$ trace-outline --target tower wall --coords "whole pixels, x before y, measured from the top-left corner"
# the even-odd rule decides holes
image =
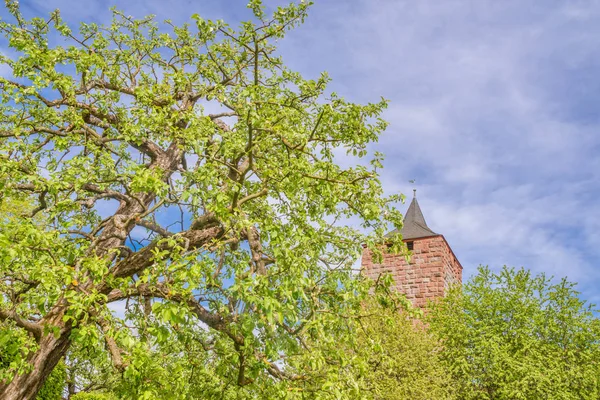
[[[375,280],[382,274],[390,273],[394,281],[394,288],[405,295],[416,307],[424,307],[428,301],[444,297],[450,284],[462,283],[462,268],[442,234],[430,237],[410,239],[404,242],[413,242],[412,255],[407,263],[405,256],[398,254],[392,254],[384,253],[382,263],[377,265],[373,261],[371,252],[367,249],[364,250],[362,258],[362,268],[365,275]]]

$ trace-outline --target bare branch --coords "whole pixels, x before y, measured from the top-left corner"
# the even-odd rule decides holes
[[[115,340],[109,333],[111,329],[110,323],[105,319],[101,317],[97,317],[96,320],[102,331],[104,335],[104,339],[106,344],[107,350],[109,351],[114,366],[118,371],[123,372],[127,366],[123,361],[122,355],[123,351],[119,347]]]
[[[247,238],[252,255],[252,262],[254,263],[257,273],[261,275],[266,275],[265,261],[262,256],[263,250],[262,245],[260,241],[260,236],[258,230],[254,227],[250,227],[246,229]]]
[[[224,112],[220,113],[214,114],[209,114],[208,116],[211,120],[215,120],[219,118],[237,116],[238,114],[234,112]]]
[[[141,219],[136,221],[136,224],[143,227],[155,232],[164,237],[169,237],[174,235],[175,234],[171,232],[157,224],[153,222],[148,220]]]
[[[190,229],[195,230],[201,229],[209,225],[212,225],[217,223],[218,221],[215,215],[211,213],[207,213],[197,218],[192,222],[191,227]]]
[[[260,192],[253,193],[241,199],[237,202],[237,208],[241,207],[244,203],[253,199],[264,196],[269,193],[267,188],[263,188]],[[229,209],[232,210],[232,208]]]
[[[131,201],[130,197],[120,192],[115,191],[108,189],[103,189],[94,184],[88,183],[81,186],[84,190],[101,195],[98,198],[108,197],[128,203]]]

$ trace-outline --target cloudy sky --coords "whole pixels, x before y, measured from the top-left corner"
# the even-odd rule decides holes
[[[317,0],[305,24],[289,34],[279,45],[286,64],[311,79],[323,71],[327,71],[333,79],[331,89],[356,102],[377,101],[381,95],[392,102],[385,116],[391,125],[375,148],[387,155],[382,179],[387,192],[411,194],[413,186],[407,182],[415,178],[419,201],[431,229],[445,235],[464,267],[467,277],[482,263],[496,269],[503,265],[518,266],[577,281],[584,298],[600,304],[600,149],[600,1],[472,0]],[[232,23],[251,17],[244,0],[109,0],[21,0],[26,16],[43,15],[58,7],[67,21],[106,22],[110,19],[109,7],[114,5],[137,18],[150,14],[182,24],[195,12],[206,18],[223,19]]]

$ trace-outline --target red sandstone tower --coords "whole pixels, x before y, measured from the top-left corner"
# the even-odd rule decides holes
[[[374,264],[369,249],[364,250],[362,260],[362,267],[365,274],[373,279],[377,279],[381,274],[390,273],[394,280],[395,289],[404,294],[415,306],[422,307],[426,305],[428,301],[444,297],[449,285],[462,281],[462,267],[443,235],[435,233],[427,225],[417,200],[415,195],[405,215],[402,230],[390,232],[388,236],[400,234],[412,254],[408,263],[403,254],[384,254],[382,264]]]

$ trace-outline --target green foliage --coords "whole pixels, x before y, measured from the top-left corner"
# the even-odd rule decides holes
[[[453,399],[453,389],[450,375],[440,359],[440,344],[426,329],[419,318],[419,311],[414,309],[403,297],[395,295],[386,296],[380,293],[363,303],[363,315],[357,320],[348,322],[352,332],[351,340],[341,334],[338,341],[316,340],[320,345],[329,347],[328,356],[316,372],[321,379],[312,379],[296,384],[298,399],[356,399],[389,400],[403,399],[426,400]],[[302,371],[304,366],[299,365],[297,370]],[[332,357],[336,353],[338,358]]]
[[[13,320],[0,318],[0,381],[11,378],[16,373],[24,373],[30,370],[30,366],[27,362],[28,355],[35,351],[37,348],[34,338],[24,330],[19,328]],[[5,222],[18,220],[20,215],[30,212],[30,208],[26,202],[0,197],[0,226]],[[6,303],[5,297],[0,296],[0,307]]]
[[[114,396],[113,390],[119,383],[121,378],[119,372],[114,370],[111,362],[110,355],[106,350],[104,344],[100,342],[93,346],[82,346],[80,342],[74,341],[70,349],[65,363],[67,367],[67,381],[69,382],[70,390],[77,393],[81,396]]]
[[[402,399],[423,400],[452,399],[453,388],[450,375],[440,359],[440,345],[437,339],[430,334],[420,319],[416,319],[405,311],[400,311],[392,307],[387,307],[372,301],[366,309],[367,316],[360,320],[358,331],[356,357],[367,363],[366,368],[358,370],[364,393],[368,393],[367,398],[386,400],[398,400]]]
[[[59,362],[57,366],[53,370],[38,393],[36,400],[62,400],[64,391],[66,384],[67,373],[65,364],[63,362]]]
[[[16,373],[23,373],[29,371],[30,367],[27,361],[27,357],[31,352],[36,350],[36,342],[23,330],[18,328],[10,321],[0,322],[0,380],[9,379]]]
[[[70,397],[70,400],[117,400],[117,397],[109,393],[93,392],[80,392]]]
[[[122,376],[116,391],[121,398],[188,398],[204,391],[220,396],[226,388],[237,388],[237,398],[277,398],[288,394],[287,384],[304,378],[292,374],[288,366],[304,364],[303,376],[311,376],[333,357],[346,364],[348,355],[330,346],[303,347],[317,337],[345,341],[353,332],[347,323],[361,315],[360,303],[371,285],[353,275],[352,265],[365,244],[375,252],[389,226],[400,227],[401,216],[393,206],[400,196],[384,197],[378,174],[383,156],[368,149],[387,126],[380,116],[388,104],[383,100],[364,105],[354,104],[327,90],[327,73],[310,80],[287,68],[276,52],[275,43],[304,20],[311,2],[300,2],[277,8],[270,17],[261,1],[248,4],[255,17],[237,27],[195,15],[188,25],[159,24],[151,17],[138,20],[115,11],[110,26],[82,23],[78,32],[65,24],[57,10],[47,18],[24,19],[16,1],[6,3],[12,17],[0,20],[0,28],[11,50],[0,57],[14,78],[0,77],[0,190],[4,198],[28,205],[0,221],[0,318],[3,336],[19,341],[35,341],[10,354],[17,363],[0,364],[0,376],[14,379],[7,385],[0,385],[0,397],[16,388],[37,388],[34,375],[27,374],[27,359],[51,366],[44,358],[56,349],[65,352],[74,381],[87,382],[97,369],[105,376]],[[79,350],[105,348],[104,359]],[[350,218],[370,233],[345,226]],[[183,363],[195,359],[204,363],[193,370]],[[350,162],[343,166],[336,161],[340,154],[348,154]],[[125,316],[110,312],[115,303],[125,309]],[[112,362],[113,374],[106,374],[105,358]]]
[[[459,388],[459,399],[597,399],[600,394],[598,378],[600,371],[600,322],[593,314],[591,307],[580,300],[573,284],[564,279],[555,284],[543,275],[533,276],[529,271],[504,267],[499,273],[493,273],[488,267],[480,267],[479,273],[461,288],[456,288],[430,313],[428,320],[432,329],[444,342],[443,359],[452,372],[453,379]]]

